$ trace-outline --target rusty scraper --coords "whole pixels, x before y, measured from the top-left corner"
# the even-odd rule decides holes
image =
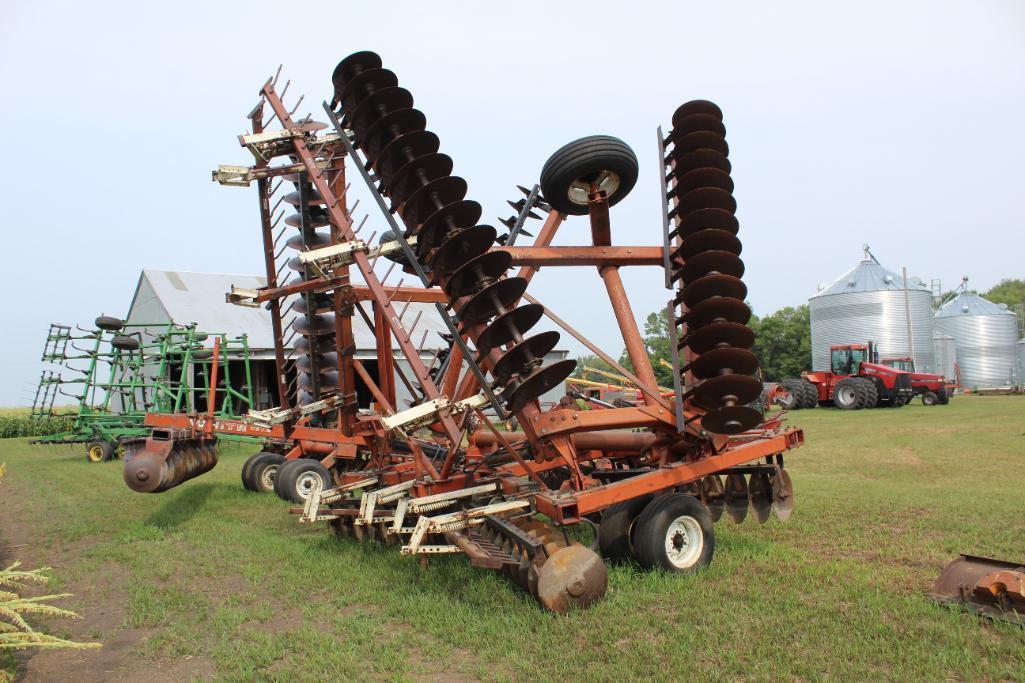
[[[1025,626],[1025,563],[1015,563],[976,556],[962,554],[959,558],[947,565],[937,579],[928,597],[941,604],[964,607],[989,617]]]

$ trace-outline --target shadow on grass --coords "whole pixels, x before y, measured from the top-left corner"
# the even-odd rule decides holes
[[[189,520],[206,505],[211,493],[219,489],[230,490],[234,488],[225,484],[197,484],[188,487],[176,493],[155,494],[168,497],[161,507],[149,515],[145,522],[146,526],[154,526],[165,531],[174,530],[180,527]]]

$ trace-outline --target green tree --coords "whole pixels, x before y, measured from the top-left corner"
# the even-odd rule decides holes
[[[765,381],[778,381],[791,377],[798,377],[803,370],[809,369],[811,364],[810,319],[807,304],[796,307],[786,307],[762,318],[753,317],[750,324],[755,334],[754,352],[758,357]]]
[[[994,303],[1001,303],[1005,304],[1009,307],[1020,304],[1025,304],[1025,280],[1008,278],[1002,280],[996,285],[981,296]]]

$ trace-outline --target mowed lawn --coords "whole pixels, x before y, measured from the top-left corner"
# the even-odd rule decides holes
[[[296,525],[283,500],[242,490],[238,472],[252,449],[227,448],[215,471],[161,495],[135,494],[122,483],[120,463],[87,464],[80,449],[29,447],[24,440],[0,441],[0,461],[7,461],[8,475],[0,487],[0,544],[4,559],[23,557],[29,565],[53,565],[57,590],[75,593],[61,604],[83,613],[83,620],[51,622],[54,632],[105,643],[96,651],[51,651],[18,658],[28,680],[48,680],[65,674],[76,680],[176,680],[213,677],[225,680],[320,680],[329,678],[461,680],[810,679],[1025,679],[1025,629],[930,604],[924,595],[943,566],[962,552],[1025,561],[1025,397],[956,397],[950,405],[850,412],[822,409],[792,413],[791,422],[805,429],[807,445],[786,458],[795,485],[796,509],[790,523],[717,523],[714,564],[700,576],[680,577],[612,568],[608,596],[591,610],[563,616],[549,615],[495,572],[473,568],[460,556],[433,559],[426,570],[391,547],[333,539],[324,527]]]

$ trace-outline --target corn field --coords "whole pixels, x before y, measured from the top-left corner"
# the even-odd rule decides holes
[[[32,419],[26,409],[7,409],[0,412],[0,438],[29,437],[36,437],[73,430],[73,416],[69,414],[63,415],[57,415],[48,418]]]

